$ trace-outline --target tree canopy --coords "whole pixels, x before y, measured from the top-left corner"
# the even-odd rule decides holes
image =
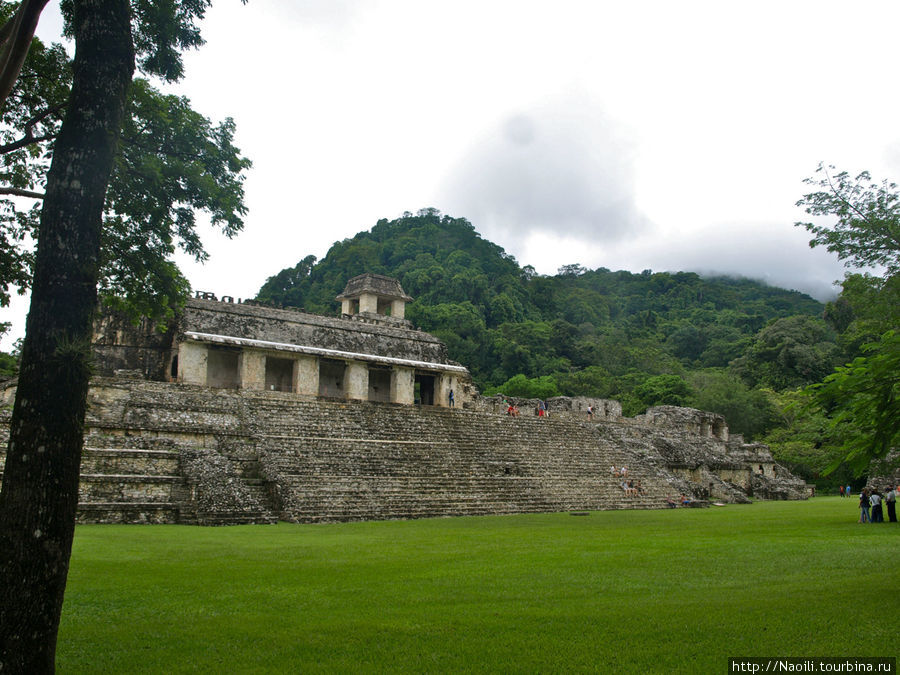
[[[147,79],[137,78],[130,89],[124,125],[104,209],[100,296],[136,317],[167,318],[187,294],[190,285],[171,260],[177,247],[200,261],[207,257],[196,228],[198,211],[204,213],[229,238],[242,230],[245,212],[243,182],[250,163],[233,144],[235,125],[229,117],[217,124],[192,109],[188,98],[161,94]],[[61,45],[46,46],[35,38],[18,81],[0,115],[0,193],[8,197],[0,201],[0,305],[8,304],[11,287],[28,288],[34,258],[30,243],[35,234],[51,151],[65,114],[72,78],[72,64]],[[169,79],[182,71],[176,48],[196,45],[200,37],[192,21],[186,20],[181,28],[169,27],[154,43],[150,4],[135,4],[137,49],[147,49],[143,59],[147,71]],[[209,3],[190,3],[182,10],[187,20]],[[10,197],[28,197],[39,201],[29,210]],[[4,2],[0,6],[5,17],[12,17],[18,3]]]
[[[818,191],[807,194],[798,202],[809,214],[829,218],[829,224],[796,223],[814,234],[810,246],[824,245],[842,259],[848,267],[868,270],[864,273],[847,274],[843,283],[841,296],[826,308],[825,319],[840,332],[838,341],[848,362],[806,389],[808,408],[824,413],[823,435],[842,449],[842,456],[831,465],[833,469],[845,460],[859,473],[865,470],[872,459],[885,457],[897,445],[900,428],[900,278],[900,195],[897,184],[889,181],[874,182],[865,170],[853,178],[845,171],[834,174],[834,167],[820,164],[816,176],[805,183],[819,187]]]
[[[900,196],[897,184],[889,181],[873,182],[869,172],[863,171],[853,177],[846,171],[835,173],[836,167],[819,163],[816,176],[805,179],[805,183],[820,189],[806,194],[797,203],[811,215],[828,217],[831,222],[823,225],[812,222],[795,223],[814,235],[810,242],[811,247],[823,245],[851,267],[862,268],[885,268],[887,277],[900,273]]]
[[[749,279],[705,278],[693,273],[665,273],[592,270],[576,264],[565,265],[553,276],[541,275],[528,266],[523,268],[500,247],[482,238],[469,221],[427,209],[395,219],[378,221],[372,229],[334,244],[321,261],[310,255],[266,280],[256,299],[330,315],[337,308],[334,300],[350,277],[367,271],[396,277],[415,300],[407,306],[407,318],[446,342],[450,357],[468,366],[481,390],[518,395],[536,391],[619,398],[627,415],[667,399],[691,403],[692,397],[683,390],[673,399],[656,397],[652,382],[639,391],[649,378],[676,378],[665,382],[684,385],[685,373],[711,368],[725,369],[763,339],[759,331],[778,332],[772,321],[797,321],[797,345],[791,357],[803,356],[805,322],[816,327],[821,338],[810,346],[813,369],[798,360],[789,384],[809,384],[830,372],[832,351],[837,351],[832,331],[818,318],[824,305],[800,293],[771,287]],[[749,433],[759,433],[766,424],[740,424]],[[752,397],[736,395],[735,400],[753,409]],[[747,380],[750,387],[767,384],[764,377]],[[754,413],[749,409],[742,419],[750,419]],[[737,386],[734,375],[726,381]]]
[[[861,348],[862,354],[847,365],[838,367],[835,372],[827,376],[821,384],[811,385],[808,391],[815,404],[826,412],[829,432],[839,441],[846,454],[841,458],[860,472],[866,469],[873,458],[883,458],[900,443],[900,333],[889,331],[877,341],[868,343]]]

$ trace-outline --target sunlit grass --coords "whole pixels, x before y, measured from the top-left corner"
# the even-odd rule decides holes
[[[497,671],[544,672],[606,670],[677,672],[725,672],[728,656],[896,656],[897,623],[894,604],[900,583],[900,525],[856,525],[855,502],[831,497],[804,502],[774,502],[722,508],[592,513],[581,517],[558,514],[317,525],[291,525],[206,528],[171,526],[80,526],[77,531],[58,649],[59,672],[224,672]]]

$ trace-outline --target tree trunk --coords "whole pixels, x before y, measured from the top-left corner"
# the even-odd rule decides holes
[[[90,373],[90,346],[95,305],[103,205],[134,66],[129,0],[75,0],[74,5],[75,53],[73,86],[68,109],[54,150],[41,217],[35,272],[0,502],[0,673],[41,673],[54,671],[56,639],[74,533],[86,397]]]

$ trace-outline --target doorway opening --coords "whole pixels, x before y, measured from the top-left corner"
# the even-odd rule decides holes
[[[238,389],[240,385],[240,349],[226,347],[212,346],[208,348],[207,361],[207,386],[230,389]]]
[[[320,359],[319,366],[319,382],[318,395],[324,397],[341,398],[345,398],[344,379],[346,368],[346,362],[327,359]]]
[[[391,398],[391,377],[392,373],[390,368],[376,367],[369,367],[368,372],[368,401],[390,402]]]
[[[433,374],[419,373],[415,373],[414,395],[414,399],[417,404],[424,405],[434,405],[435,383],[436,378]]]
[[[266,357],[265,374],[265,389],[269,391],[275,391],[290,392],[294,390],[292,385],[294,361],[291,359],[272,357]]]

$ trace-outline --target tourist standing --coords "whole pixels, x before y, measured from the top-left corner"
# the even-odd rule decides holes
[[[869,510],[870,502],[869,497],[865,488],[863,488],[860,493],[859,505],[860,511],[860,518],[858,522],[863,523],[869,522]]]
[[[870,504],[872,509],[871,514],[871,522],[874,523],[884,522],[883,517],[883,510],[881,502],[882,500],[881,496],[878,490],[874,490],[870,498]]]
[[[839,487],[839,493],[841,498],[844,498],[845,496],[844,486],[842,485],[840,486]]]
[[[450,389],[449,392],[448,396],[449,402],[449,407],[454,407],[454,393],[453,389]]]
[[[891,487],[889,491],[886,493],[884,501],[887,503],[888,518],[889,522],[897,522],[896,507],[896,502],[897,492],[895,488]]]

